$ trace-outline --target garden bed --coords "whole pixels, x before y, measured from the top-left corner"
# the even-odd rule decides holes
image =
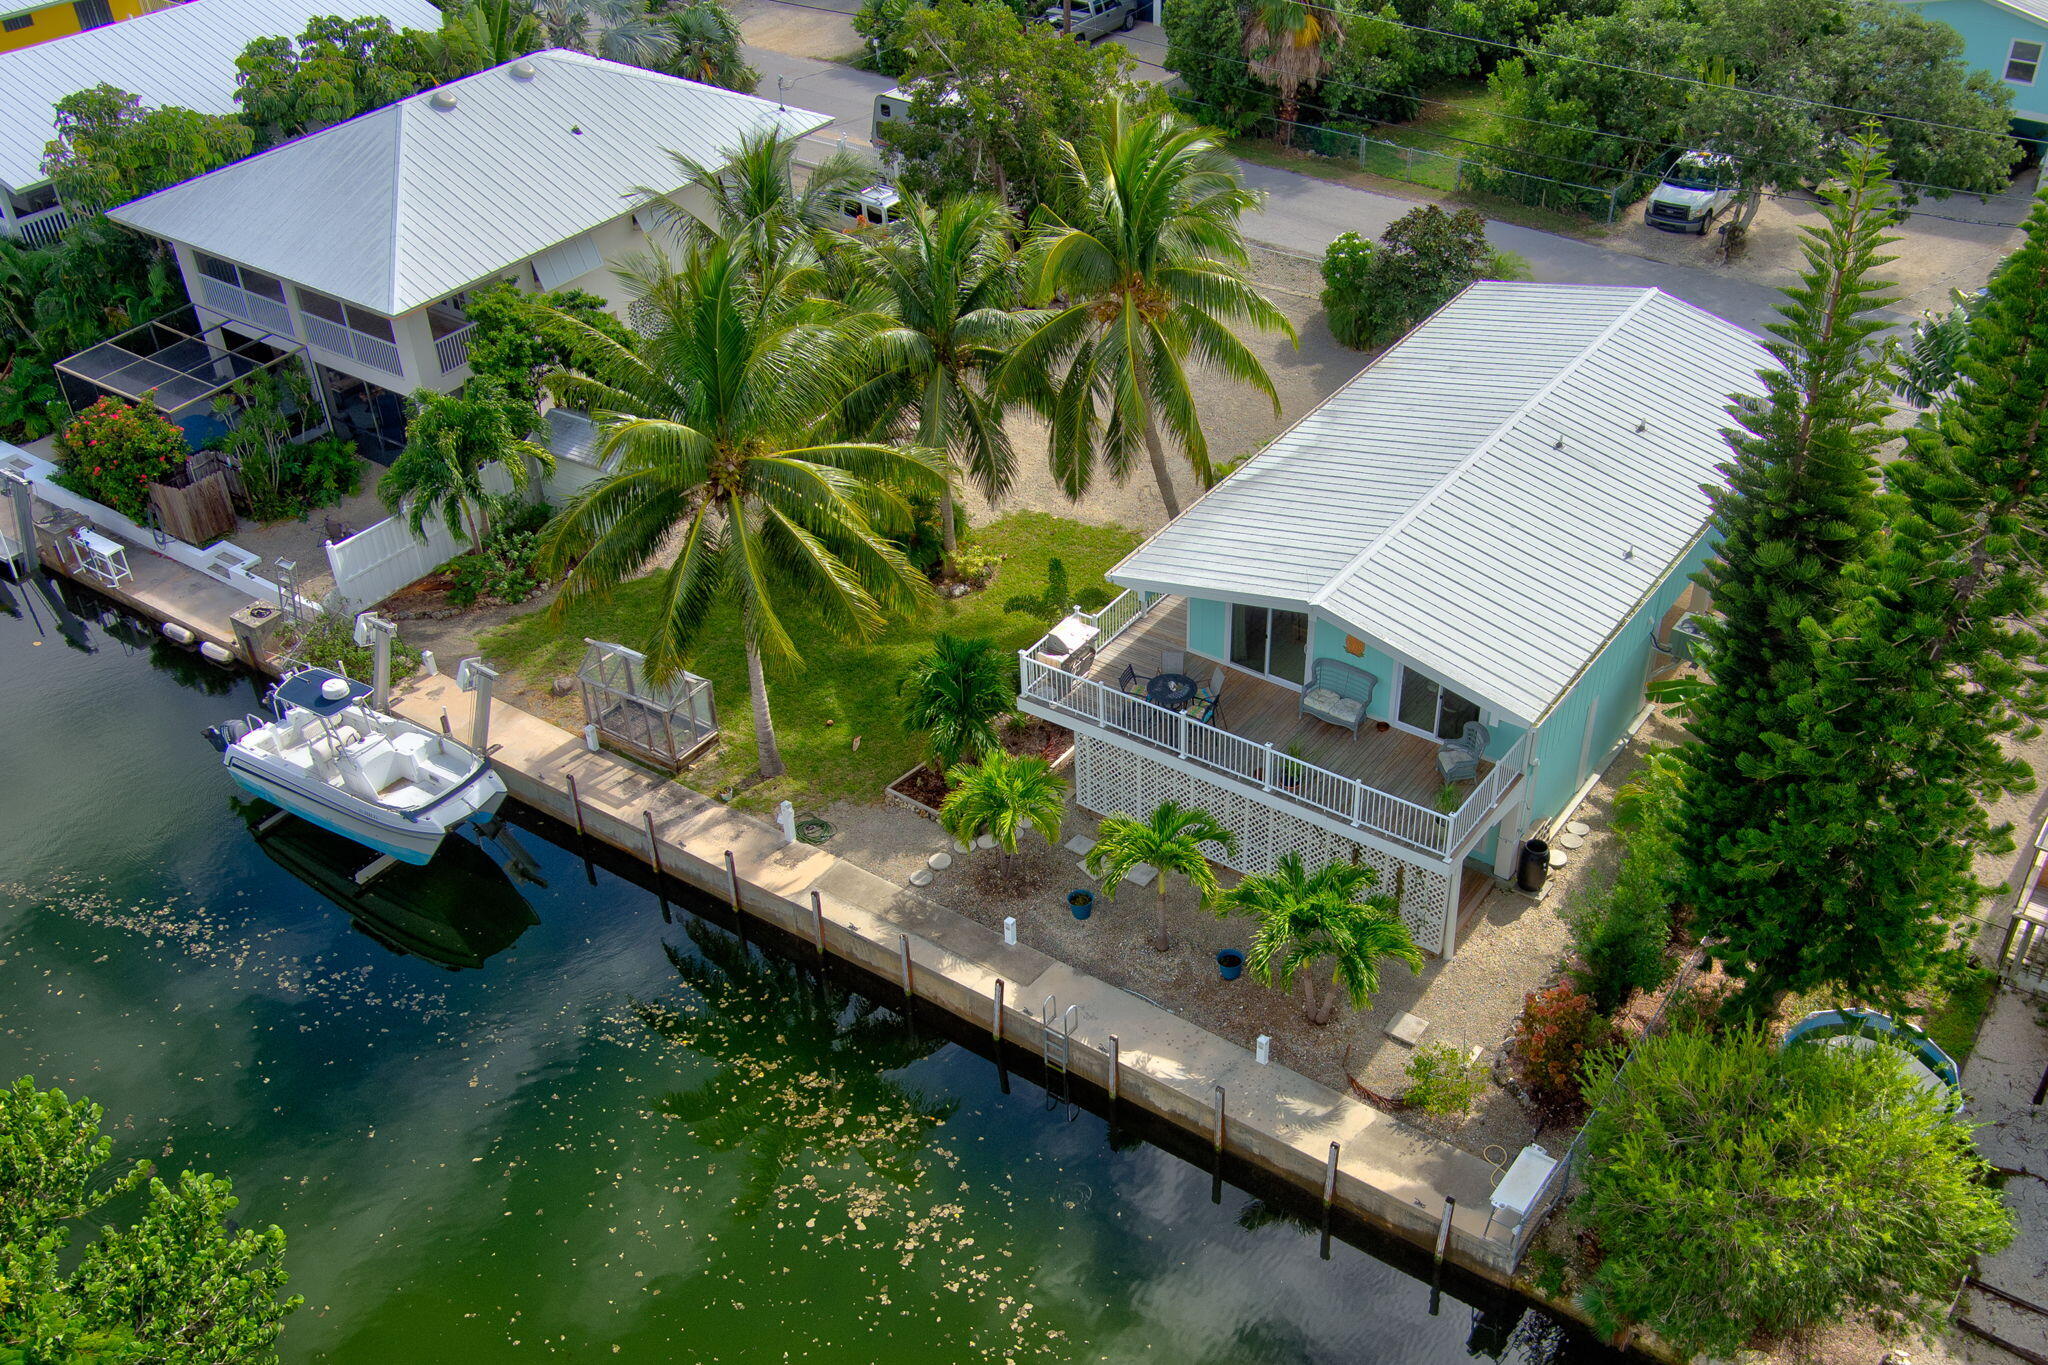
[[[1028,724],[1015,728],[1004,726],[1001,731],[1004,751],[1014,757],[1044,757],[1057,771],[1071,761],[1073,750],[1073,733],[1068,729],[1036,717],[1027,717]],[[921,763],[903,774],[885,788],[885,800],[930,819],[937,820],[939,809],[950,789],[942,774],[927,763]]]

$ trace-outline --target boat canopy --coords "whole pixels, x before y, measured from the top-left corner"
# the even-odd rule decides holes
[[[297,707],[311,712],[324,719],[369,696],[373,689],[368,685],[353,681],[333,672],[315,667],[308,667],[290,675],[277,685],[272,694],[272,700],[281,717],[286,707]],[[340,695],[331,695],[326,685],[331,681],[341,682],[347,690],[332,689]]]

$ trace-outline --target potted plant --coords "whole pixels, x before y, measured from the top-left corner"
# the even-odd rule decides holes
[[[1462,805],[1466,794],[1463,788],[1458,783],[1446,783],[1440,787],[1435,799],[1435,808],[1440,814],[1455,814]]]
[[[1067,903],[1074,917],[1078,920],[1086,920],[1091,916],[1094,899],[1094,892],[1084,889],[1077,889],[1068,893]]]
[[[1305,770],[1305,762],[1300,744],[1296,741],[1288,744],[1283,752],[1284,756],[1278,766],[1278,780],[1280,785],[1287,790],[1295,790],[1300,786]]]

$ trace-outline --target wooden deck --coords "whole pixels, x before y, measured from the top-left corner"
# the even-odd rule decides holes
[[[1435,742],[1396,728],[1377,733],[1369,720],[1355,738],[1349,731],[1299,714],[1299,693],[1211,658],[1189,653],[1185,671],[1206,686],[1213,670],[1221,665],[1225,674],[1218,725],[1225,730],[1282,750],[1298,744],[1301,759],[1433,811],[1442,785]],[[1128,663],[1142,676],[1158,674],[1161,649],[1186,650],[1187,612],[1185,599],[1173,598],[1159,604],[1101,649],[1086,677],[1113,686]],[[1482,762],[1481,778],[1494,766]],[[1381,679],[1380,688],[1391,686],[1391,679]]]

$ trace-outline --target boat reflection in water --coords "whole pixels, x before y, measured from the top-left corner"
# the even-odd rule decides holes
[[[511,946],[528,928],[541,922],[538,915],[493,856],[464,834],[448,836],[431,864],[393,866],[363,886],[354,881],[363,856],[359,844],[300,819],[287,817],[265,832],[258,830],[279,808],[261,799],[235,797],[230,800],[268,857],[352,917],[356,929],[392,952],[419,957],[450,970],[481,967],[487,959]],[[497,835],[515,871],[535,881],[528,858],[506,832]]]

